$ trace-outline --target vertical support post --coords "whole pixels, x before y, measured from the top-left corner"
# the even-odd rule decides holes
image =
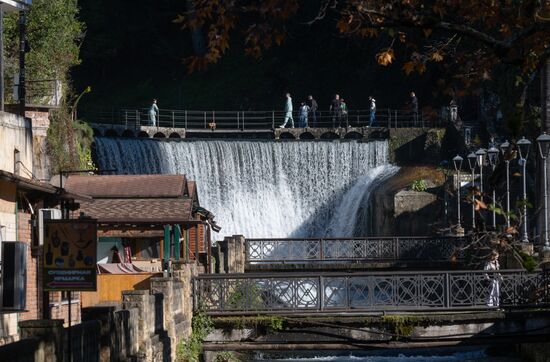
[[[163,251],[163,271],[167,272],[168,270],[169,272],[169,265],[171,246],[170,240],[171,238],[171,225],[164,225],[164,230]]]
[[[174,256],[175,260],[179,261],[181,252],[180,246],[181,230],[180,225],[176,224],[173,228],[174,242]]]
[[[398,123],[397,116],[397,110],[395,110],[394,113],[394,128],[397,128],[397,121]]]
[[[67,329],[68,335],[68,362],[72,362],[72,335],[71,331],[72,325],[71,321],[72,317],[71,313],[72,305],[72,299],[71,301],[72,295],[72,291],[68,291],[68,331]]]
[[[447,308],[450,308],[451,306],[451,292],[450,279],[450,275],[447,271],[447,273],[445,273],[445,305],[443,305]]]
[[[460,188],[461,186],[460,173],[460,169],[458,169],[457,172],[457,229],[460,229],[461,227],[461,204],[460,206],[461,200]]]
[[[3,31],[3,6],[4,5],[0,4],[0,111],[4,112],[4,58],[3,54],[4,54]]]
[[[543,165],[544,181],[544,243],[543,250],[547,250],[550,248],[548,232],[548,196],[547,173],[547,157],[543,157],[545,158],[542,158]]]
[[[523,179],[523,236],[521,240],[522,242],[527,243],[529,242],[529,237],[527,234],[527,183],[526,179],[525,174],[527,171],[527,159],[525,158],[520,160],[523,162],[522,168],[521,175]]]
[[[188,263],[189,261],[189,226],[187,225],[185,229],[185,262]]]
[[[510,170],[509,169],[509,165],[510,161],[509,160],[505,160],[506,168],[506,212],[507,216],[506,218],[506,222],[508,229],[510,226],[510,220],[509,216],[510,210],[510,185],[509,174]]]
[[[198,263],[199,255],[199,225],[196,225],[195,228],[195,256],[194,254],[195,263]]]
[[[318,281],[319,285],[318,287],[319,293],[318,291],[319,306],[319,310],[322,311],[324,310],[324,279],[322,275],[320,275]]]
[[[475,195],[476,194],[472,193],[472,229],[475,229],[476,227],[475,212]],[[472,168],[471,173],[471,177],[472,187],[474,187],[475,177],[475,168]]]
[[[187,110],[185,110],[184,115],[184,128],[186,129],[188,128],[187,123],[188,118],[187,115]]]
[[[242,128],[243,132],[245,128],[245,114],[243,110],[242,112]]]
[[[237,111],[237,127],[236,127],[238,130],[240,126],[239,121],[240,112]]]
[[[26,15],[25,11],[19,11],[19,35],[20,39],[19,52],[19,82],[18,91],[19,99],[20,113],[24,118],[25,112],[26,93],[25,64],[26,42]]]
[[[273,109],[272,112],[272,129],[275,129],[275,117]]]
[[[206,112],[203,112],[204,126],[205,130],[207,127],[207,119]]]
[[[142,125],[141,124],[139,114],[139,110],[136,109],[135,112],[136,118],[136,122],[138,126],[138,127]]]
[[[319,247],[320,251],[319,249],[320,260],[324,260],[324,239],[320,238],[322,239],[319,239]]]
[[[175,120],[174,111],[171,112],[172,116],[172,128],[175,128]]]

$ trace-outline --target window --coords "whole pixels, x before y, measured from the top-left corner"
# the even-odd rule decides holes
[[[126,239],[129,243],[131,250],[132,257],[138,260],[145,260],[156,259],[160,257],[160,240],[157,238],[136,238],[134,239]]]
[[[79,299],[79,292],[71,291],[72,292],[66,291],[62,291],[61,294],[61,301],[63,302],[67,302],[68,304],[69,294],[70,292],[71,294],[71,302],[76,301]]]

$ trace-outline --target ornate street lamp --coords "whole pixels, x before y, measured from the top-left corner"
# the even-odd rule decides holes
[[[484,149],[480,149],[475,152],[476,158],[476,162],[478,166],[480,169],[480,186],[481,200],[483,200],[483,166],[484,166],[486,162],[487,153]]]
[[[461,211],[460,204],[461,200],[460,195],[461,180],[460,179],[460,171],[462,166],[463,158],[458,155],[453,158],[453,161],[454,167],[457,173],[457,230],[461,230]]]
[[[506,167],[506,216],[506,222],[508,229],[510,226],[510,203],[509,170],[509,166],[510,162],[507,156],[507,154],[510,149],[510,144],[507,140],[499,146],[502,152]]]
[[[467,157],[468,162],[471,172],[471,180],[472,188],[476,187],[475,186],[475,170],[477,157],[475,153],[471,152],[473,153],[468,154]],[[476,226],[475,221],[475,192],[472,192],[472,227],[474,230]]]
[[[492,168],[492,172],[494,173],[498,160],[499,150],[494,146],[492,146],[487,152],[489,162]],[[496,228],[496,212],[495,210],[496,206],[496,184],[494,188],[493,186],[492,197],[492,204],[493,208],[492,217],[492,226],[495,230]]]
[[[548,233],[548,196],[547,173],[547,159],[550,153],[550,136],[545,132],[536,139],[538,145],[539,151],[542,161],[543,165],[544,183],[544,245],[543,249],[546,251],[550,250],[550,247]]]
[[[529,242],[527,230],[527,204],[526,181],[526,164],[529,153],[531,142],[524,137],[519,141],[517,143],[520,157],[520,161],[522,166],[523,190],[523,236],[522,241],[526,243]]]

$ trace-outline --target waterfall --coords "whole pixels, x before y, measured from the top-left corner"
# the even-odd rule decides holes
[[[184,174],[191,180],[196,180],[201,205],[214,213],[224,235],[240,234],[250,237],[354,237],[356,215],[362,200],[367,200],[373,183],[394,173],[398,169],[388,163],[388,141],[359,142],[353,141],[292,142],[219,140],[168,140],[115,138],[99,137],[95,139],[97,161],[101,169],[116,169],[118,174]]]

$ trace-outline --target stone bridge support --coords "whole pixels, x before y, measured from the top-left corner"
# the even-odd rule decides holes
[[[217,267],[212,269],[217,271],[219,273],[245,273],[246,255],[245,237],[241,235],[234,235],[230,237],[225,237],[223,241],[218,241],[218,246],[213,251],[213,259],[216,261]]]
[[[380,139],[388,137],[388,129],[384,128],[354,127],[350,127],[346,128],[283,128],[285,129],[278,128],[274,130],[274,139],[295,140],[324,140],[347,139]]]

